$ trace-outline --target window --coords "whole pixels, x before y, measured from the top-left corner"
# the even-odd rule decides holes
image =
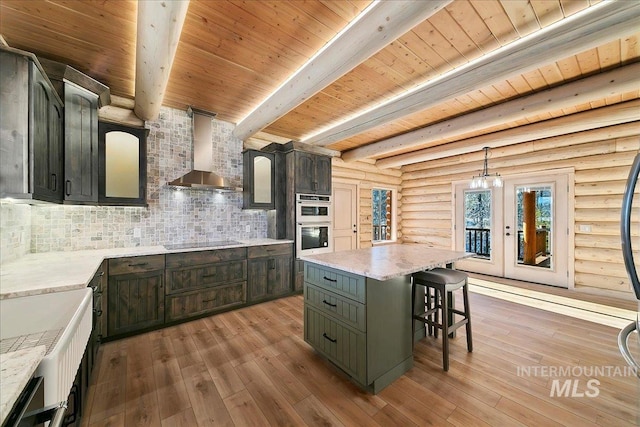
[[[393,203],[394,195],[394,190],[388,189],[382,189],[374,188],[372,191],[372,242],[382,242],[395,240],[395,204]]]

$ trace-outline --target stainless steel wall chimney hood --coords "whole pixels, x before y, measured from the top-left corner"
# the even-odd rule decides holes
[[[193,148],[193,170],[182,176],[168,183],[169,186],[173,186],[204,189],[210,189],[219,192],[231,192],[242,191],[240,189],[227,185],[224,178],[213,172],[212,119],[216,114],[192,109],[190,106],[187,111],[192,120]]]

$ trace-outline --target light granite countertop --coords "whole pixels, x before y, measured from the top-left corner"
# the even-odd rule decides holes
[[[0,355],[0,424],[4,422],[20,394],[36,370],[46,351],[45,346],[38,346]]]
[[[104,259],[124,257],[188,252],[275,244],[294,243],[290,240],[260,239],[248,239],[244,240],[236,240],[231,244],[225,244],[214,246],[201,246],[167,250],[164,246],[153,246],[59,252],[35,253],[26,255],[16,260],[5,263],[0,266],[0,299],[10,298],[71,290],[86,287]]]
[[[473,253],[469,253],[435,248],[421,244],[392,244],[376,246],[369,248],[299,257],[304,261],[310,262],[382,281],[436,267],[442,267],[449,263],[465,258],[473,256]]]

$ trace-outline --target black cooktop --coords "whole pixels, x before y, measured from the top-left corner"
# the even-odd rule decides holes
[[[185,243],[169,244],[165,244],[164,247],[168,250],[188,249],[193,248],[218,247],[224,246],[239,245],[241,244],[241,242],[230,240],[218,240],[220,241],[198,242]]]

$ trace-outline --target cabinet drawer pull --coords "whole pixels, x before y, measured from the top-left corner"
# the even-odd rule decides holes
[[[55,174],[51,174],[52,184],[52,191],[57,191],[57,175]]]
[[[337,283],[337,279],[332,279],[325,276],[323,276],[323,279],[334,283]]]
[[[148,265],[148,262],[143,262],[145,263],[140,263],[128,264],[129,267],[142,267]]]
[[[70,180],[66,180],[65,191],[67,196],[70,196],[71,194],[71,186],[72,184]]]
[[[329,306],[333,307],[337,307],[337,304],[333,304],[325,300],[323,300],[323,303]]]
[[[208,278],[217,276],[217,274],[209,274],[201,276],[204,278]]]
[[[215,299],[209,299],[207,300],[202,300],[202,304],[203,303],[215,302],[217,300]]]
[[[333,343],[336,343],[337,341],[337,339],[333,339],[329,337],[326,333],[323,333],[323,337]]]

